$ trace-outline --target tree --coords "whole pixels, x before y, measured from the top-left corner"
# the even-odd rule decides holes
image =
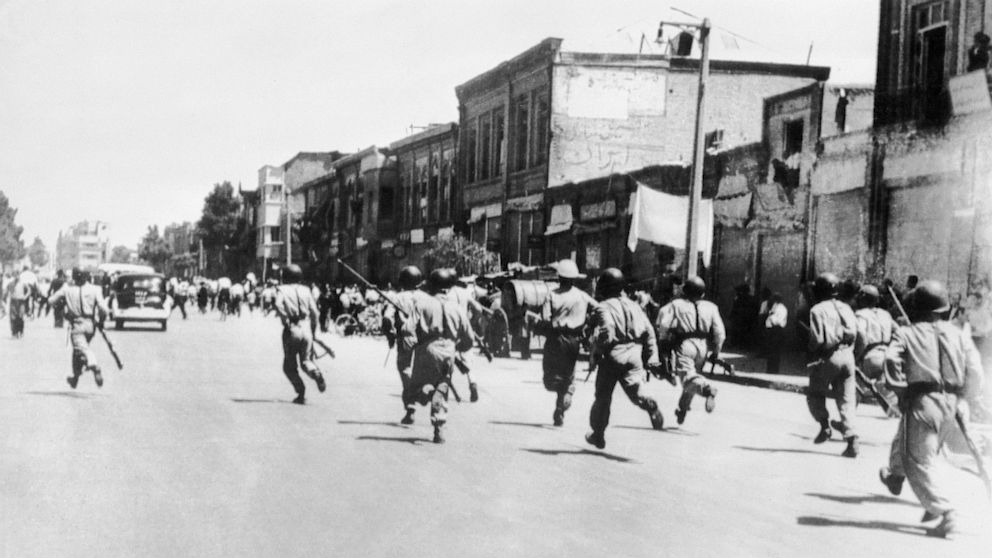
[[[32,245],[28,249],[28,256],[33,266],[39,268],[43,267],[49,262],[49,254],[47,248],[41,239],[36,236],[33,241]]]
[[[165,240],[159,233],[158,225],[148,227],[148,231],[140,244],[139,251],[139,257],[157,270],[163,270],[166,263],[172,257],[172,252]]]
[[[20,236],[23,232],[23,227],[17,225],[15,221],[17,209],[10,206],[9,201],[5,194],[0,190],[0,268],[4,264],[11,264],[24,257],[25,252],[24,243]]]
[[[428,241],[428,245],[423,258],[426,269],[445,268],[453,268],[461,275],[479,274],[498,271],[498,261],[497,254],[486,250],[481,244],[475,243],[460,235],[456,235],[445,239],[433,238]]]
[[[110,263],[130,263],[132,255],[134,251],[128,247],[123,245],[119,245],[112,248],[110,259]]]
[[[215,185],[212,191],[205,197],[203,211],[200,219],[197,224],[197,231],[208,254],[207,266],[216,274],[228,274],[230,265],[226,260],[238,260],[238,253],[225,258],[230,247],[240,245],[242,240],[239,229],[239,219],[241,202],[230,182],[225,181]]]

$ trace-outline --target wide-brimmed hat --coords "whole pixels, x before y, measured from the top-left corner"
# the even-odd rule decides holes
[[[587,275],[579,273],[578,268],[575,262],[569,259],[564,259],[554,264],[559,278],[566,279],[585,279]]]

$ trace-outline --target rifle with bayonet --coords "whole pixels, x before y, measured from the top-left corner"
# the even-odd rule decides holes
[[[104,341],[116,364],[119,370],[123,370],[123,365],[121,360],[112,343],[106,334],[103,325],[97,321],[96,327]]]

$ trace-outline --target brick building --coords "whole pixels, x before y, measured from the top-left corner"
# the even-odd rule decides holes
[[[298,219],[305,214],[309,201],[311,206],[314,200],[308,200],[301,188],[304,184],[327,174],[331,171],[333,162],[341,158],[343,154],[337,151],[329,152],[300,152],[282,165],[284,187],[286,191],[288,208],[290,215],[291,230],[295,231],[298,227]],[[294,263],[303,263],[308,257],[295,233],[292,239],[292,259]],[[312,189],[310,195],[315,195]]]

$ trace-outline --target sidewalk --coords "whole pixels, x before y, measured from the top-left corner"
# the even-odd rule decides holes
[[[790,392],[801,394],[805,394],[808,383],[808,375],[802,355],[798,353],[783,355],[779,374],[766,374],[766,363],[765,359],[749,354],[733,352],[723,352],[720,356],[734,367],[734,374],[730,375],[717,367],[715,373],[709,373],[709,365],[704,367],[707,377],[712,380]]]

